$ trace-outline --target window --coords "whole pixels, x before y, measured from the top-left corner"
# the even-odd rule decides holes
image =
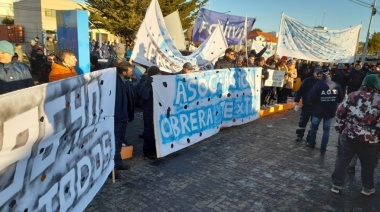
[[[52,9],[45,9],[45,16],[48,17],[56,17],[56,11]]]

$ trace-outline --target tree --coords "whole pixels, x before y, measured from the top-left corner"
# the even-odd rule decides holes
[[[2,22],[2,24],[13,25],[14,23],[14,19],[13,19],[6,17],[2,20],[1,24]]]
[[[252,30],[254,31],[263,32],[260,28],[256,28],[254,29]]]
[[[373,53],[380,52],[380,33],[378,32],[374,32],[376,33],[372,34],[371,38],[369,39],[368,46],[368,51],[369,53]]]
[[[147,8],[152,0],[85,0],[85,4],[82,8],[90,11],[90,21],[98,28],[103,28],[116,35],[124,37],[128,41],[133,41],[136,34],[144,18]],[[164,17],[178,9],[180,16],[183,28],[188,29],[191,25],[193,20],[195,20],[198,10],[209,0],[158,0]]]

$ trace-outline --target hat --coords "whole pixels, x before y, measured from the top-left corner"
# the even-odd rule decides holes
[[[376,74],[369,74],[371,75],[367,75],[364,79],[362,83],[362,86],[366,86],[376,88],[374,89],[380,90],[380,79],[378,75]]]
[[[190,62],[186,62],[185,64],[184,62],[183,68],[189,69],[190,70],[194,70],[194,69],[191,63]]]
[[[8,53],[9,54],[13,56],[14,54],[14,50],[13,46],[10,42],[3,40],[1,41],[0,42],[0,52]]]
[[[324,72],[322,68],[321,67],[317,67],[314,69],[314,73]]]
[[[156,75],[161,72],[160,71],[159,67],[155,66],[152,66],[148,68],[147,71],[148,75],[151,76]]]
[[[287,56],[282,56],[281,59],[282,60],[286,61],[288,59]]]
[[[43,51],[44,51],[42,47],[38,47],[37,50],[38,52],[38,50]]]
[[[243,61],[245,59],[241,56],[238,56],[236,60],[237,61]]]

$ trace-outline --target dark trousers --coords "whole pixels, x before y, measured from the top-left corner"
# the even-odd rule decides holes
[[[369,189],[374,189],[374,170],[377,164],[378,157],[380,150],[380,146],[377,144],[371,144],[364,142],[355,141],[353,140],[347,141],[347,136],[340,134],[339,136],[338,151],[334,171],[332,175],[332,180],[334,185],[338,187],[343,187],[346,175],[346,169],[356,153],[358,155],[361,165],[361,171],[362,187]]]
[[[277,88],[277,103],[286,103],[287,101],[287,100],[289,89],[288,89],[284,87],[282,88]]]
[[[270,103],[271,97],[273,90],[273,88],[271,87],[264,87],[262,88],[261,97],[261,106],[264,105],[269,105]]]
[[[297,137],[303,138],[304,136],[307,124],[311,119],[312,113],[312,107],[313,106],[304,104],[301,109],[301,111],[300,118],[298,123],[298,127],[296,130]],[[307,139],[306,140],[308,139],[310,132],[310,130],[309,130],[307,135]]]
[[[117,168],[121,166],[122,164],[121,153],[122,143],[124,143],[125,136],[126,132],[127,122],[115,122],[114,125],[115,143],[115,157],[114,155],[115,168]]]
[[[154,131],[154,127],[153,123],[149,122],[150,123],[144,123],[144,136],[143,150],[144,156],[147,156],[156,155],[156,147]]]

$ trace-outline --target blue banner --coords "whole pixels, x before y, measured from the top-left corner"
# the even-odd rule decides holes
[[[237,45],[242,38],[247,35],[243,35],[245,22],[245,17],[241,16],[230,15],[209,10],[201,8],[199,12],[196,20],[194,26],[192,34],[192,42],[204,42],[212,33],[215,29],[219,22],[223,27],[223,32],[226,38],[228,45]],[[256,19],[254,18],[247,18],[247,33],[253,29],[253,25]]]

